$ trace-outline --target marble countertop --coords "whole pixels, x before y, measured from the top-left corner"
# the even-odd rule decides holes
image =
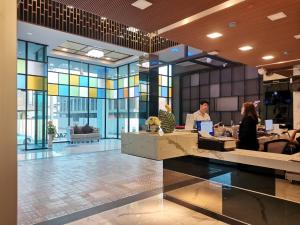
[[[240,163],[288,171],[293,172],[300,173],[300,153],[289,155],[265,152],[239,149],[236,149],[232,151],[223,152],[203,149],[198,149],[197,140],[197,133],[181,131],[168,134],[164,134],[161,136],[158,134],[153,134],[145,132],[127,133],[122,134],[122,145],[121,149],[123,153],[157,160],[161,160],[188,155],[192,155],[202,157],[227,161],[229,162]]]

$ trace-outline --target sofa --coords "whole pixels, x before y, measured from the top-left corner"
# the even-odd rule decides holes
[[[69,140],[71,144],[75,143],[88,142],[99,141],[100,139],[100,134],[98,129],[87,125],[83,126],[82,126],[74,125],[76,126],[71,126],[69,130]]]

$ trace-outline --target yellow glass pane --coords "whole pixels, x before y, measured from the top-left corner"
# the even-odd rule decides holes
[[[58,85],[56,84],[48,84],[48,95],[56,95],[54,96],[58,95]]]
[[[161,87],[162,82],[162,78],[159,74],[159,84]]]
[[[172,88],[169,88],[169,97],[172,97]]]
[[[106,83],[106,88],[109,89],[113,89],[113,80],[107,80]]]
[[[32,76],[28,76],[27,85],[28,85],[28,89],[33,90],[43,90],[44,88],[44,79],[42,77]]]
[[[89,97],[93,98],[97,98],[97,88],[89,88]]]
[[[70,75],[70,85],[80,86],[79,85],[79,76],[75,75]]]
[[[136,87],[137,84],[138,86],[139,84],[139,76],[135,76],[134,82]]]

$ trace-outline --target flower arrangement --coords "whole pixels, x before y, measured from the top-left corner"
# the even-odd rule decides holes
[[[52,121],[48,121],[47,132],[49,135],[55,135],[57,133],[56,128]]]
[[[161,124],[161,122],[158,117],[152,116],[151,116],[147,119],[146,124],[146,125],[150,126],[155,125],[160,126]]]

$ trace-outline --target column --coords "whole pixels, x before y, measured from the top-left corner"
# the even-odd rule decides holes
[[[16,138],[17,119],[16,114],[17,105],[16,102],[17,91],[16,78],[16,69],[17,57],[16,53],[17,39],[17,1],[7,0],[0,0],[0,25],[1,29],[0,42],[0,66],[1,70],[0,79],[1,79],[0,86],[0,185],[0,216],[1,224],[12,225],[17,224],[17,171]]]

